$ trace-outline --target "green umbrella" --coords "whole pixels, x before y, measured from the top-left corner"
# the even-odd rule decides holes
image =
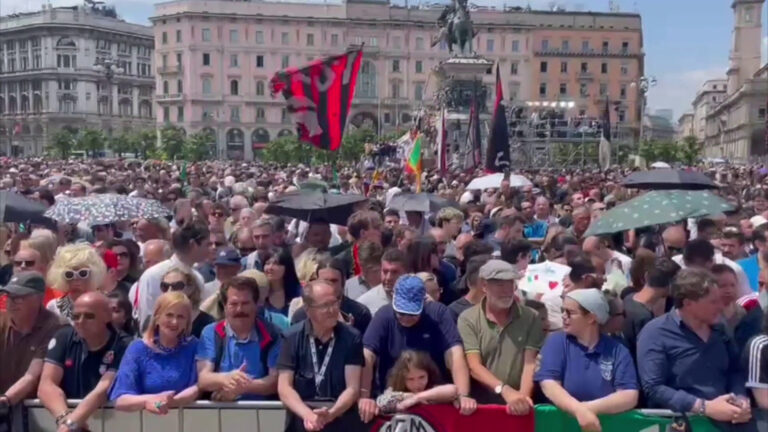
[[[670,223],[690,218],[697,218],[733,210],[734,208],[730,203],[708,191],[670,190],[657,190],[646,193],[620,205],[603,214],[599,219],[591,224],[585,235],[596,235],[609,234],[653,225]]]
[[[326,192],[330,189],[327,183],[321,180],[314,179],[310,179],[298,185],[300,190],[308,190],[322,192]]]

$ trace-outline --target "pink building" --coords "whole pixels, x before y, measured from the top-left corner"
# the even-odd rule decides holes
[[[364,43],[364,58],[359,77],[350,123],[351,127],[367,126],[385,131],[410,126],[416,111],[431,104],[436,81],[430,79],[431,70],[449,55],[445,47],[430,48],[430,41],[436,30],[435,21],[441,10],[397,7],[377,0],[360,0],[337,4],[180,0],[156,5],[154,24],[157,72],[157,122],[179,125],[189,133],[205,129],[215,135],[218,157],[251,159],[271,139],[294,132],[283,101],[269,96],[268,82],[274,72],[288,66],[298,66],[318,57],[343,52],[347,47]],[[539,99],[539,85],[545,75],[540,72],[540,59],[551,59],[549,54],[536,49],[547,36],[558,43],[568,33],[574,47],[570,60],[573,70],[568,82],[578,82],[579,59],[589,57],[599,72],[599,55],[579,52],[583,38],[590,38],[598,49],[605,38],[610,39],[611,49],[611,78],[606,81],[618,94],[621,83],[635,80],[642,72],[642,41],[639,15],[525,11],[519,9],[502,11],[493,9],[473,11],[472,18],[479,33],[475,41],[475,50],[487,58],[499,62],[507,98],[515,103]],[[597,98],[580,98],[575,84],[568,89],[569,97],[590,115],[597,110]],[[627,121],[634,116],[631,105],[637,99],[627,98]],[[622,60],[630,60],[627,75],[621,75]],[[628,54],[621,54],[623,40],[629,41]],[[489,72],[485,78],[491,84],[495,76]],[[594,78],[595,93],[601,79]]]

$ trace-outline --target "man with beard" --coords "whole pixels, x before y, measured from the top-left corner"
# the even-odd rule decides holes
[[[535,311],[520,304],[516,297],[517,282],[523,275],[513,265],[501,260],[490,260],[480,268],[479,277],[486,296],[480,303],[463,312],[459,317],[458,326],[471,375],[473,377],[471,394],[477,398],[478,403],[506,405],[508,414],[526,415],[532,408],[533,377],[537,355],[545,338],[541,320]]]

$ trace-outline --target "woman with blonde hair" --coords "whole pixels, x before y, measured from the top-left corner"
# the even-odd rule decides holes
[[[173,267],[166,272],[161,281],[160,286],[161,292],[181,292],[185,294],[192,305],[191,323],[191,335],[199,338],[202,331],[207,325],[215,322],[214,317],[207,313],[200,310],[201,302],[202,288],[194,274],[188,270],[180,267]],[[144,325],[143,329],[148,328]]]
[[[106,266],[102,258],[93,247],[87,244],[75,244],[65,246],[59,249],[47,274],[47,282],[53,289],[64,293],[63,297],[48,302],[47,309],[66,319],[71,320],[72,306],[80,295],[86,292],[100,290],[105,279],[106,273]]]
[[[110,400],[115,402],[115,408],[124,411],[137,411],[146,410],[154,414],[166,414],[170,408],[176,408],[194,402],[198,397],[196,357],[198,341],[191,333],[193,307],[190,301],[183,292],[171,291],[163,294],[158,298],[148,326],[141,339],[134,341],[127,349],[123,357],[110,393]]]

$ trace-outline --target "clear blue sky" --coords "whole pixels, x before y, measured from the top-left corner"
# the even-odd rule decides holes
[[[657,78],[658,84],[649,94],[649,110],[660,108],[672,108],[676,117],[689,110],[691,101],[702,82],[707,79],[724,76],[727,67],[732,24],[731,0],[616,0],[622,11],[641,13],[643,22],[646,68],[646,74]],[[474,0],[476,4],[515,5],[524,6],[528,4],[535,8],[545,8],[551,3],[560,4],[570,10],[578,8],[583,10],[608,11],[609,0],[498,0]],[[118,12],[122,17],[132,22],[147,23],[147,19],[153,12],[154,0],[108,0],[108,4],[116,4]],[[0,14],[39,9],[44,0],[0,0]],[[55,5],[75,4],[76,0],[50,0]],[[768,31],[763,30],[763,44],[765,52]],[[762,20],[765,27],[768,21],[764,7]],[[440,0],[422,0],[431,2]],[[413,3],[419,0],[409,0]]]

